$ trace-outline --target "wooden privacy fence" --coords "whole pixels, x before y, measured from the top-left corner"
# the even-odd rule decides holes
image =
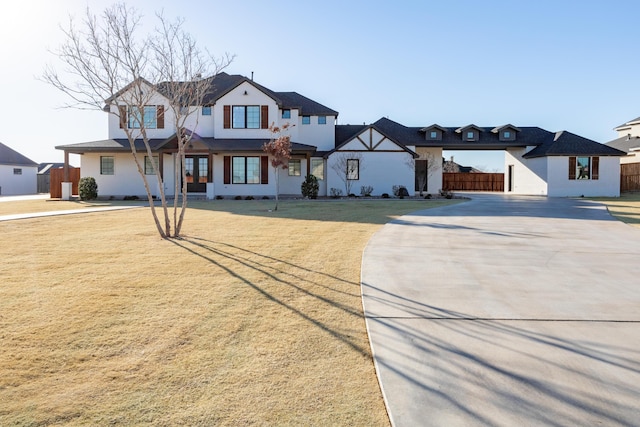
[[[443,173],[443,189],[447,190],[470,191],[487,191],[504,192],[504,173]]]
[[[633,163],[629,164],[620,164],[620,191],[625,192],[640,191],[640,163]]]
[[[64,169],[60,168],[61,169],[50,169],[50,198],[62,198],[62,183],[64,180]],[[78,192],[78,186],[80,178],[80,168],[75,168],[69,167],[69,181],[72,182],[72,194],[77,196]]]

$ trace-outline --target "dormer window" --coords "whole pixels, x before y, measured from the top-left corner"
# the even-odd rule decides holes
[[[491,132],[498,135],[500,141],[515,141],[517,134],[520,130],[519,128],[513,126],[513,125],[508,124],[494,128]]]
[[[438,132],[436,131],[431,131],[430,134],[430,139],[437,139],[438,135]]]
[[[509,131],[504,131],[503,134],[503,138],[506,139],[510,139],[511,137],[511,132]]]
[[[446,130],[446,129],[435,124],[421,129],[420,130],[420,131],[425,133],[425,139],[431,141],[437,141],[442,140],[443,134]]]
[[[468,140],[474,140],[475,138],[475,133],[472,131],[468,131],[466,134],[467,141]]]

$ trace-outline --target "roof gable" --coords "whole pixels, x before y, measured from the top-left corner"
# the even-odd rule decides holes
[[[0,144],[0,164],[6,165],[27,166],[33,166],[37,168],[38,164],[30,159],[7,146],[1,143]]]

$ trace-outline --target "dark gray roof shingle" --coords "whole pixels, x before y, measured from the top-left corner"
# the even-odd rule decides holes
[[[631,149],[640,147],[640,137],[632,137],[624,136],[608,142],[604,145],[626,152],[632,151]]]
[[[522,156],[525,158],[531,158],[553,156],[624,156],[625,153],[612,147],[597,142],[566,131],[556,132],[553,139],[545,142]]]
[[[30,159],[7,146],[1,143],[0,144],[0,164],[6,165],[27,166],[38,166],[38,164]]]

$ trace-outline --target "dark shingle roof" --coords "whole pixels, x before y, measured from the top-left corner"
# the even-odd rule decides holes
[[[1,143],[0,144],[0,164],[8,165],[25,166],[37,166],[38,164],[30,159],[7,146]]]
[[[631,126],[631,124],[636,124],[640,122],[640,117],[637,117],[637,118],[630,120],[620,125],[615,127],[614,130],[621,130],[625,128],[627,128]]]
[[[50,175],[51,168],[52,169],[59,169],[64,167],[64,163],[54,162],[50,162],[48,163],[40,163],[38,166],[38,171],[37,173],[41,175]],[[69,166],[73,167],[72,165]]]
[[[515,141],[500,141],[498,133],[493,132],[496,126],[487,127],[473,126],[479,131],[479,141],[465,141],[457,131],[461,127],[446,127],[433,124],[428,127],[407,127],[391,120],[386,118],[381,118],[373,125],[405,145],[412,145],[424,147],[432,146],[452,150],[464,149],[487,150],[493,149],[497,150],[512,147],[537,146],[553,138],[553,133],[537,127],[520,127]],[[425,139],[425,131],[435,127],[443,131],[441,140],[434,141]]]
[[[238,75],[232,75],[222,72],[211,79],[211,91],[204,97],[203,104],[214,104],[216,101],[242,83],[246,82],[252,85],[273,99],[277,103],[279,107],[286,109],[299,109],[301,115],[330,115],[337,116],[338,112],[306,97],[296,92],[275,92],[255,82],[244,76]]]
[[[299,109],[301,115],[322,115],[337,116],[338,112],[329,108],[295,92],[276,92],[276,94],[282,102],[281,107],[287,109]]]
[[[626,153],[609,146],[593,141],[566,131],[556,132],[553,139],[545,142],[522,156],[525,158],[530,158],[552,156],[622,156]]]
[[[192,143],[200,142],[212,152],[221,151],[262,151],[262,145],[270,139],[229,139],[201,138],[196,135],[192,141]],[[61,149],[76,154],[95,152],[130,152],[130,145],[127,139],[109,139],[105,140],[58,146],[55,149]],[[153,152],[159,151],[162,148],[171,148],[170,143],[175,138],[175,134],[171,137],[166,139],[153,139],[149,141]],[[292,152],[314,152],[317,147],[308,145],[291,142]],[[139,139],[135,141],[136,150],[140,151],[145,151],[143,140]]]
[[[640,147],[640,137],[632,137],[624,136],[608,142],[604,145],[626,152],[632,151],[631,149]]]

